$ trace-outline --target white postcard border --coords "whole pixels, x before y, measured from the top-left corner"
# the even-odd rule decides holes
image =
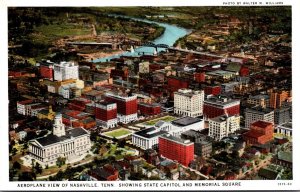
[[[254,190],[289,190],[300,189],[300,178],[299,173],[300,167],[297,162],[300,162],[299,155],[296,150],[300,148],[299,144],[300,138],[300,131],[297,125],[300,125],[300,118],[296,118],[300,113],[299,108],[300,104],[298,84],[300,60],[300,44],[299,39],[300,31],[298,25],[300,18],[299,13],[300,8],[298,0],[266,1],[271,3],[282,2],[284,6],[288,6],[292,5],[292,51],[293,83],[294,87],[293,94],[293,127],[293,180],[266,181],[262,180],[240,181],[241,180],[225,181],[138,181],[144,185],[146,183],[156,183],[159,187],[128,187],[118,188],[123,183],[137,183],[133,181],[95,182],[84,182],[87,183],[97,183],[98,188],[92,187],[77,188],[70,187],[70,183],[85,183],[81,182],[66,181],[62,182],[9,182],[9,178],[8,174],[9,170],[8,153],[8,75],[8,48],[7,41],[8,37],[7,20],[7,7],[20,6],[78,6],[141,6],[224,6],[224,3],[236,3],[230,6],[237,6],[236,2],[244,2],[241,6],[250,6],[246,3],[257,2],[267,2],[256,0],[244,0],[240,1],[236,0],[226,1],[215,0],[211,1],[201,1],[197,0],[187,1],[161,1],[156,0],[152,1],[127,1],[119,0],[111,1],[83,0],[79,1],[75,0],[69,1],[54,0],[48,1],[33,0],[29,1],[11,0],[5,0],[0,2],[0,22],[1,26],[0,31],[1,44],[0,49],[1,57],[0,57],[2,68],[0,71],[1,84],[0,115],[1,119],[0,138],[1,153],[0,162],[2,173],[0,177],[0,190],[32,191],[49,190],[61,191],[62,190],[71,190],[73,191],[82,190],[86,191],[91,190],[115,191],[120,190],[170,190],[174,191],[179,190]],[[19,184],[40,184],[45,184],[46,187],[18,187]],[[196,183],[207,185],[210,183],[216,183],[221,186],[214,186],[195,187]],[[231,186],[222,186],[225,183],[229,184],[233,182],[241,182],[241,187]],[[115,187],[100,187],[104,183],[113,183]],[[183,187],[182,183],[192,183],[192,187]],[[172,187],[172,183],[180,183],[181,187]],[[59,184],[59,187],[52,187],[47,185]],[[255,6],[268,6],[269,5],[265,4]],[[171,186],[162,186],[166,183]],[[62,185],[68,185],[65,187]]]

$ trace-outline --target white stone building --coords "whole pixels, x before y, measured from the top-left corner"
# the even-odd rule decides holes
[[[158,138],[160,135],[168,133],[175,137],[180,137],[181,134],[186,131],[191,130],[203,130],[204,128],[204,123],[203,119],[197,118],[188,117],[185,117],[178,119],[171,122],[159,121],[156,123],[154,127],[147,128],[143,130],[136,132],[132,135],[132,143],[137,146],[143,149],[155,148],[156,144],[158,144]]]
[[[54,80],[61,81],[71,79],[78,79],[79,77],[79,69],[77,64],[76,66],[74,62],[62,62],[59,64],[54,64]]]
[[[53,129],[53,133],[40,138],[34,139],[29,142],[29,153],[31,157],[37,161],[42,165],[46,165],[51,166],[55,165],[58,158],[61,157],[66,158],[66,163],[75,161],[79,160],[87,154],[88,154],[91,147],[90,134],[88,131],[82,128],[69,129],[65,130],[65,126],[62,122],[62,115],[60,114],[55,117]]]
[[[204,120],[200,118],[187,117],[183,117],[183,118],[178,119],[171,122],[172,126],[171,130],[168,131],[169,134],[176,137],[180,137],[181,134],[186,131],[191,130],[200,131],[204,129]]]
[[[216,140],[221,140],[223,137],[227,137],[230,133],[234,133],[236,131],[240,129],[240,116],[230,116],[222,115],[224,116],[220,116],[210,119],[209,120],[209,136],[215,139]]]
[[[261,120],[275,124],[274,123],[274,110],[273,110],[269,108],[264,108],[266,109],[259,107],[252,107],[254,108],[249,108],[245,109],[245,128],[250,129],[250,125],[255,122]]]
[[[198,91],[193,91],[189,89],[180,89],[176,92],[174,92],[174,113],[180,115],[193,117],[202,116],[203,114],[204,90]]]
[[[153,127],[145,129],[144,129],[140,131],[136,132],[132,135],[132,143],[136,146],[141,148],[145,150],[150,148],[153,149],[158,148],[158,140],[159,136],[168,133],[160,130]]]

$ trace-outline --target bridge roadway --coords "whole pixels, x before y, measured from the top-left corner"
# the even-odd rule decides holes
[[[134,46],[142,46],[147,47],[164,48],[169,48],[169,46],[165,44],[156,44],[149,42],[144,43],[129,41],[131,42],[111,42],[113,43],[107,42],[100,42],[102,43],[98,42],[66,42],[66,44],[71,45],[81,45],[85,46],[96,45],[111,45],[115,44],[122,45],[120,44],[125,45],[127,45],[128,44]]]
[[[168,46],[169,45],[163,44],[155,44],[151,42],[147,42],[145,43],[141,43],[140,47],[141,46],[148,47],[153,47],[157,49],[158,48],[164,48],[173,51],[177,51],[181,52],[192,53],[194,54],[206,56],[218,58],[222,59],[226,57],[218,55],[217,55],[209,53],[202,52],[190,50],[177,48]],[[105,46],[110,45],[117,44],[119,45],[124,43],[112,43],[104,42],[100,43],[96,42],[68,42],[65,44],[74,45],[87,45],[85,46],[94,45],[103,45],[101,46],[107,45]]]
[[[201,55],[212,57],[221,58],[219,59],[224,58],[226,57],[218,55],[207,53],[201,52],[190,50],[183,49],[172,47],[167,48],[170,50],[183,52],[196,54]]]

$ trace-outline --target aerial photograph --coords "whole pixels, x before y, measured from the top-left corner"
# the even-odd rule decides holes
[[[193,180],[293,180],[292,76],[292,6],[189,6],[173,7],[137,6],[133,7],[8,7],[8,68],[9,124],[8,128],[9,146],[9,171],[9,181],[98,181]]]

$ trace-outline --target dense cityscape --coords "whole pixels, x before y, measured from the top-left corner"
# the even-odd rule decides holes
[[[82,8],[36,7],[8,8],[8,45],[9,136],[9,181],[126,181],[149,180],[289,180],[293,179],[292,121],[291,6],[276,7],[89,7]]]

